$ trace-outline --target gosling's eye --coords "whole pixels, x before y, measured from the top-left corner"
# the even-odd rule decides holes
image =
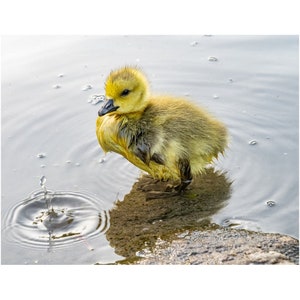
[[[121,96],[127,96],[130,92],[130,90],[126,89],[124,89],[121,94]]]

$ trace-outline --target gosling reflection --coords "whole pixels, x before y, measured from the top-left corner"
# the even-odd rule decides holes
[[[136,258],[136,252],[146,247],[151,248],[159,237],[163,239],[172,240],[176,234],[186,230],[197,230],[206,229],[215,225],[210,222],[210,217],[224,207],[231,192],[231,182],[227,179],[226,174],[209,168],[205,173],[195,178],[187,191],[182,195],[174,195],[167,197],[160,195],[166,195],[165,191],[169,183],[160,181],[158,182],[146,175],[142,176],[134,185],[130,193],[126,195],[123,201],[118,201],[110,213],[110,226],[106,234],[108,240],[115,249],[116,253],[126,258],[125,264]]]

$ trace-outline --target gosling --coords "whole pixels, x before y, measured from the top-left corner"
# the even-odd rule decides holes
[[[203,109],[184,99],[176,97],[151,95],[147,78],[140,69],[131,67],[123,67],[110,73],[106,80],[105,87],[106,101],[98,113],[96,124],[96,134],[100,145],[105,152],[113,151],[123,156],[134,165],[150,174],[154,179],[179,181],[178,185],[174,187],[175,191],[181,193],[191,182],[194,176],[203,172],[207,164],[211,163],[214,158],[218,158],[219,153],[223,154],[227,144],[228,136],[226,127]]]

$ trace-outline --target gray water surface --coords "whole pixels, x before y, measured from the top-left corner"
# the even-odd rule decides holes
[[[154,92],[182,96],[206,108],[227,125],[230,133],[230,146],[225,155],[215,165],[217,169],[227,172],[229,179],[233,181],[231,197],[225,207],[212,216],[212,221],[221,225],[285,234],[298,237],[299,212],[298,193],[298,99],[299,65],[298,36],[186,36],[41,36],[3,37],[2,42],[2,93],[1,97],[2,115],[2,181],[1,185],[2,203],[2,264],[78,264],[113,263],[121,258],[108,243],[105,233],[109,225],[109,212],[117,199],[121,199],[128,193],[140,174],[139,170],[117,154],[109,153],[105,157],[97,142],[95,134],[95,123],[101,103],[93,104],[96,95],[104,95],[104,81],[110,70],[125,65],[138,65],[146,72]],[[42,176],[47,177],[47,188],[54,193],[57,217],[63,219],[59,232],[50,237],[47,229],[36,226],[33,222],[46,216],[47,210],[42,206],[39,181]]]

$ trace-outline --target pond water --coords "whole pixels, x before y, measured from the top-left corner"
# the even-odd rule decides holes
[[[141,66],[148,76],[153,92],[182,96],[206,108],[226,124],[230,134],[230,147],[215,165],[216,169],[224,171],[232,182],[231,196],[225,206],[211,216],[211,221],[220,225],[287,234],[298,238],[299,213],[298,192],[298,85],[299,79],[298,36],[215,36],[207,35],[187,36],[39,36],[3,37],[2,42],[2,72],[1,119],[2,155],[1,162],[2,264],[101,264],[114,263],[122,258],[108,242],[106,233],[110,225],[109,211],[114,207],[114,203],[128,193],[140,175],[139,170],[117,154],[109,153],[105,156],[98,144],[95,134],[95,123],[104,91],[104,80],[112,69],[128,64]],[[43,175],[46,182],[44,186],[40,186]]]

